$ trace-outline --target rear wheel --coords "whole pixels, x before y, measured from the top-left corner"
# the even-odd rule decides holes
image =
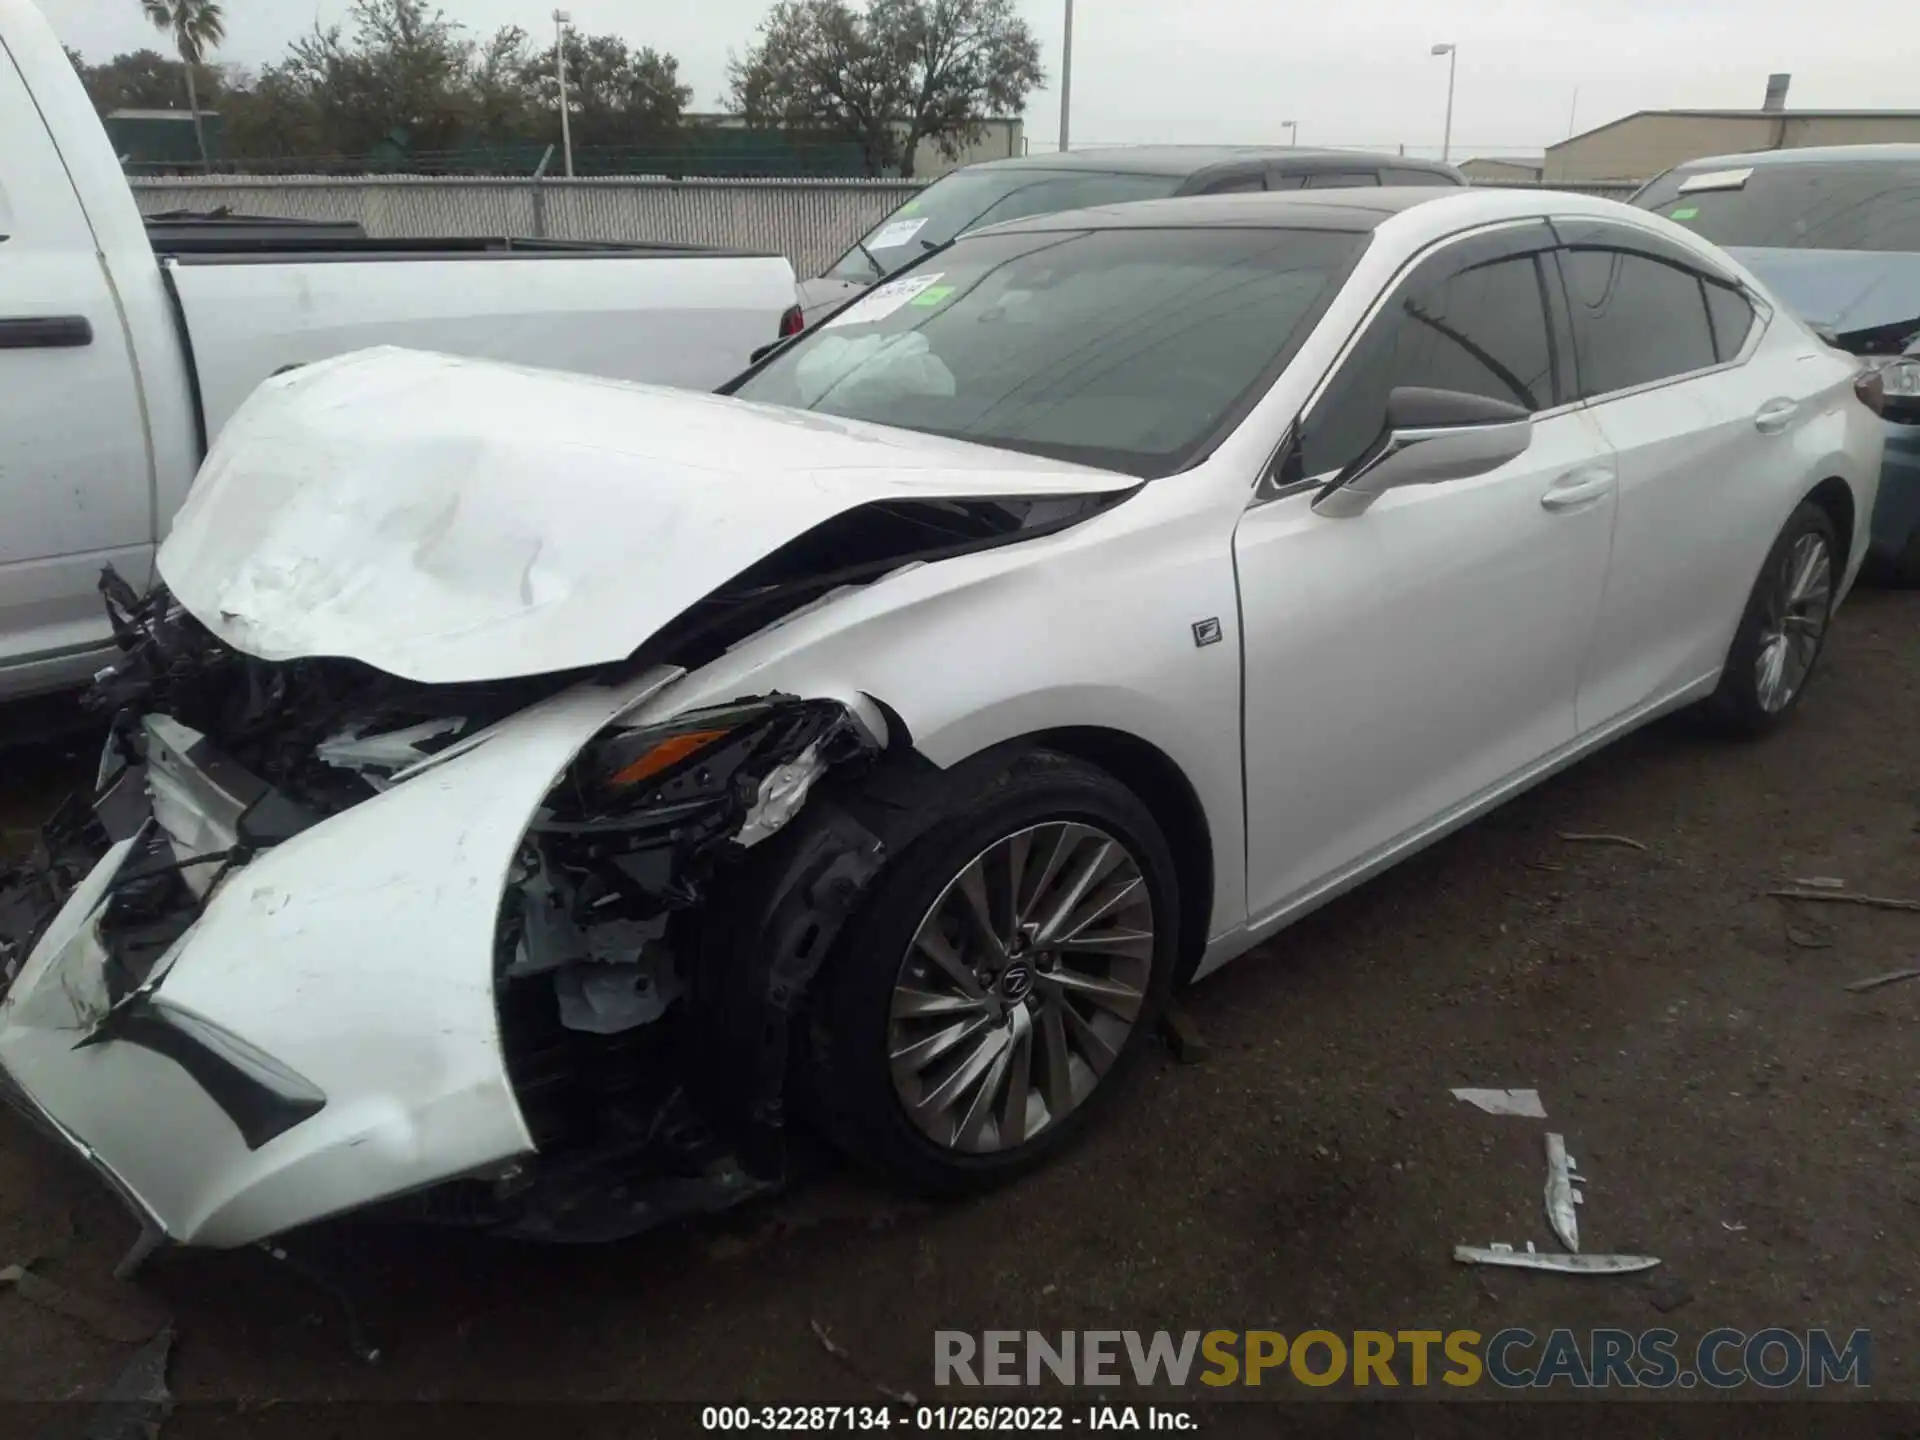
[[[812,1085],[824,1126],[843,1149],[900,1182],[929,1193],[961,1193],[1030,1169],[1070,1141],[1109,1103],[1145,1045],[1170,989],[1179,939],[1176,873],[1165,841],[1146,807],[1112,777],[1083,762],[1041,750],[1009,756],[966,792],[971,798],[912,845],[882,878],[868,909],[848,932],[821,985],[810,1031]]]
[[[1835,528],[1824,509],[1805,501],[1794,512],[1775,543],[1755,583],[1718,687],[1705,706],[1706,713],[1724,729],[1745,735],[1761,735],[1778,724],[1799,701],[1819,659],[1830,622],[1836,588],[1841,571]]]

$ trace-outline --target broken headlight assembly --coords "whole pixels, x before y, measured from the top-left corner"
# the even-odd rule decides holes
[[[876,731],[840,702],[775,695],[689,713],[657,725],[612,727],[595,737],[554,786],[526,831],[507,878],[497,930],[495,986],[505,1067],[541,1163],[523,1173],[498,1224],[547,1235],[564,1209],[568,1232],[623,1233],[659,1218],[663,1182],[674,1188],[673,1208],[705,1209],[731,1204],[777,1179],[782,1164],[743,1162],[742,1108],[718,1096],[715,1074],[769,1078],[751,1102],[778,1125],[778,1077],[786,1068],[779,1020],[803,988],[840,917],[814,916],[803,966],[775,973],[764,967],[782,944],[779,924],[752,921],[750,955],[715,935],[741,925],[748,893],[794,901],[862,840],[851,838],[829,802],[809,797],[828,771],[851,771],[883,748]],[[558,1204],[553,1192],[572,1193],[591,1175],[593,1200],[583,1210]]]

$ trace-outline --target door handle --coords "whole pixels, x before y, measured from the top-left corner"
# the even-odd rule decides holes
[[[85,316],[0,317],[0,349],[76,348],[91,345],[94,331]]]
[[[1542,507],[1553,512],[1562,512],[1579,508],[1601,498],[1608,493],[1614,482],[1613,470],[1606,468],[1586,468],[1570,472],[1557,478],[1540,498]]]
[[[1781,398],[1768,401],[1754,415],[1755,428],[1762,434],[1778,434],[1785,430],[1798,412],[1798,403],[1790,399]]]

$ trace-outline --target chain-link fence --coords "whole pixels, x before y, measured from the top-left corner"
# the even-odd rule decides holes
[[[352,177],[207,177],[138,178],[131,182],[143,212],[228,208],[240,214],[357,222],[374,238],[504,236],[633,243],[684,243],[786,255],[802,278],[818,274],[866,230],[926,183],[900,180],[608,179],[551,179],[396,176]],[[1623,197],[1637,187],[1631,183],[1592,183],[1564,188]]]
[[[787,255],[802,278],[819,273],[870,227],[925,183],[899,180],[658,180],[642,178],[555,180],[441,177],[207,177],[138,178],[131,182],[141,209],[147,213],[227,207],[235,213],[289,218],[359,222],[373,238],[505,236],[632,243],[683,243]]]

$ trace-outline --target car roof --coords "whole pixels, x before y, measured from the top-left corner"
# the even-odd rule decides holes
[[[1356,233],[1368,233],[1395,215],[1419,205],[1483,193],[1460,187],[1420,186],[1265,192],[1192,196],[1132,202],[1024,217],[976,231],[972,235],[1099,229],[1254,228],[1307,229]]]
[[[1691,173],[1706,169],[1851,163],[1855,164],[1920,162],[1920,143],[1880,143],[1854,145],[1806,147],[1704,157],[1683,162],[1673,167],[1674,172]]]
[[[1305,173],[1386,164],[1396,168],[1451,175],[1458,173],[1452,167],[1435,161],[1357,151],[1278,146],[1158,145],[1152,146],[1106,147],[987,161],[965,167],[969,172],[987,170],[1093,171],[1103,173],[1131,173],[1185,177],[1216,167],[1259,162]]]

